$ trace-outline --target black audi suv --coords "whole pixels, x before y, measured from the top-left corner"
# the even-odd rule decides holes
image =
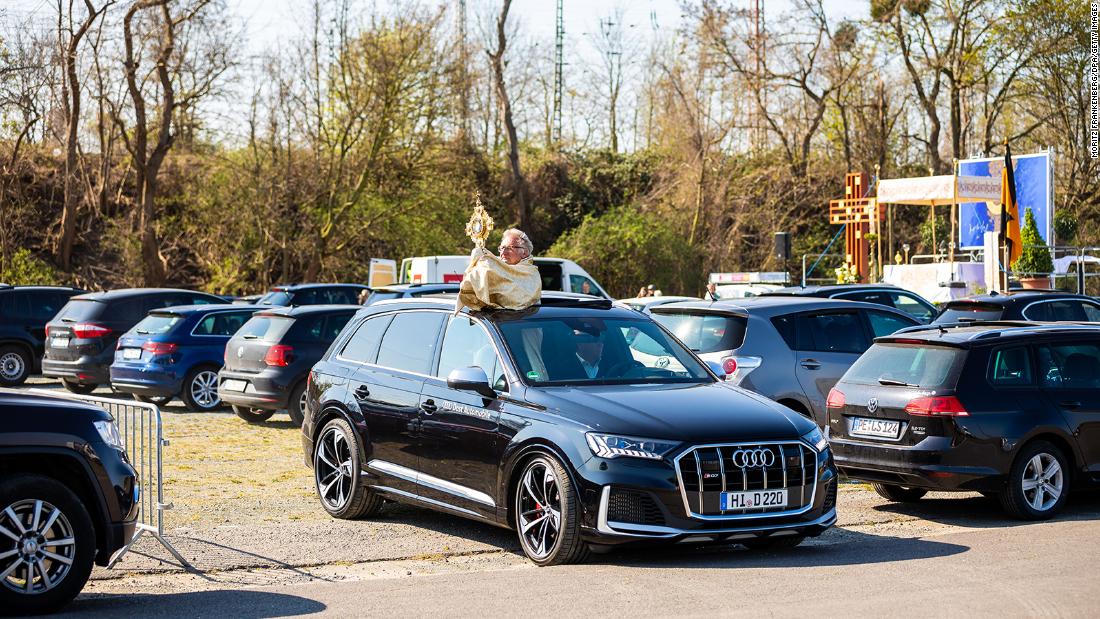
[[[836,523],[836,473],[826,439],[813,422],[768,399],[730,385],[650,317],[602,299],[558,293],[523,311],[455,312],[455,299],[443,297],[385,301],[361,309],[311,372],[302,437],[306,463],[314,469],[316,489],[323,507],[336,518],[357,518],[376,514],[385,500],[403,501],[515,529],[525,555],[539,566],[581,561],[591,548],[638,542],[740,543],[750,547],[792,546]]]
[[[140,504],[136,473],[127,458],[121,438],[109,414],[99,407],[57,398],[0,391],[0,614],[20,614],[53,611],[69,602],[85,585],[94,564],[105,566],[113,554],[133,538]]]
[[[877,493],[892,501],[916,501],[929,490],[978,491],[998,498],[1008,513],[1022,519],[1046,519],[1063,508],[1070,489],[1100,482],[1100,326],[1015,322],[974,323],[955,327],[927,326],[880,338],[846,373],[828,396],[828,435],[840,472],[850,477],[871,482]]]

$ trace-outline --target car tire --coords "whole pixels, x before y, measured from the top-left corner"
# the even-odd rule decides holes
[[[159,406],[163,406],[172,400],[173,396],[157,396],[133,395],[134,399],[139,402],[153,404]]]
[[[31,359],[25,350],[18,346],[9,345],[0,347],[0,386],[7,387],[13,387],[23,384],[31,371]]]
[[[577,492],[567,471],[554,456],[544,453],[540,453],[525,463],[516,481],[514,511],[514,525],[524,554],[536,565],[547,566],[582,562],[588,557],[589,551],[588,545],[582,541],[580,533],[580,506]]]
[[[306,411],[305,404],[306,383],[303,379],[291,391],[288,400],[288,404],[287,411],[290,418],[299,428],[303,423]]]
[[[890,501],[906,503],[919,501],[927,492],[926,489],[920,488],[881,483],[872,483],[872,488],[882,497]]]
[[[789,536],[772,536],[740,541],[740,543],[750,550],[757,551],[771,550],[778,551],[793,549],[802,543],[807,538],[802,535],[797,535]]]
[[[52,612],[70,602],[81,590],[88,579],[93,565],[96,548],[96,535],[91,518],[81,499],[68,487],[54,478],[33,474],[16,476],[10,473],[0,484],[0,526],[20,537],[19,541],[0,535],[0,555],[16,552],[0,560],[0,573],[8,572],[0,581],[0,608],[20,614]],[[39,529],[38,535],[30,536],[37,509]],[[27,571],[31,571],[31,593],[26,592]],[[18,518],[23,531],[12,520],[12,513]],[[67,565],[62,561],[54,559],[45,553],[70,561]],[[64,544],[49,544],[53,540],[72,541]],[[34,560],[33,568],[26,567],[28,558]]]
[[[98,384],[87,384],[75,382],[64,378],[61,380],[65,389],[75,394],[84,395],[92,393],[98,386]]]
[[[184,379],[181,392],[181,398],[188,410],[195,412],[209,412],[217,409],[222,405],[218,391],[218,374],[217,369],[209,366],[200,366],[189,371]]]
[[[244,407],[246,406],[233,405],[232,409],[237,416],[249,423],[260,423],[265,421],[274,415],[275,411],[256,408]]]
[[[349,423],[340,417],[329,421],[322,429],[315,444],[313,452],[315,488],[322,505],[329,514],[339,519],[357,519],[377,515],[384,501],[380,495],[360,482],[363,453],[359,438]]]
[[[1000,496],[1001,505],[1008,514],[1022,520],[1045,520],[1051,518],[1064,507],[1070,488],[1070,472],[1066,458],[1060,449],[1047,441],[1036,441],[1026,445],[1017,455],[1010,471],[1007,489]],[[1056,492],[1057,496],[1050,498]]]

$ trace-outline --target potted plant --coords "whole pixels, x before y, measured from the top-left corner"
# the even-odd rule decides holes
[[[1025,288],[1048,288],[1050,284],[1049,275],[1054,269],[1053,262],[1049,248],[1045,243],[1039,233],[1035,218],[1031,210],[1027,208],[1025,216],[1025,222],[1021,231],[1022,251],[1020,256],[1012,266],[1014,272],[1018,274],[1021,285]]]

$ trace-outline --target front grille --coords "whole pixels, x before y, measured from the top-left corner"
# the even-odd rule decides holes
[[[609,498],[607,519],[611,521],[627,523],[661,526],[665,524],[664,515],[654,499],[649,493],[612,488]]]
[[[703,446],[692,449],[676,459],[676,466],[685,503],[692,515],[701,516],[734,517],[742,515],[776,514],[780,515],[803,511],[811,506],[816,483],[817,453],[801,442],[785,442]],[[783,488],[788,489],[787,506],[721,510],[721,493]],[[750,454],[755,454],[757,459],[754,463]]]

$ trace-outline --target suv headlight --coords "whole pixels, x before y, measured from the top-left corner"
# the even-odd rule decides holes
[[[595,433],[586,433],[586,440],[594,455],[604,458],[631,457],[660,460],[679,444],[671,441]]]
[[[112,421],[95,421],[94,426],[105,443],[120,450],[125,450],[124,444],[116,426]]]
[[[810,444],[819,452],[823,452],[828,446],[828,439],[825,437],[820,428],[815,427],[814,429],[802,436],[802,440]]]

